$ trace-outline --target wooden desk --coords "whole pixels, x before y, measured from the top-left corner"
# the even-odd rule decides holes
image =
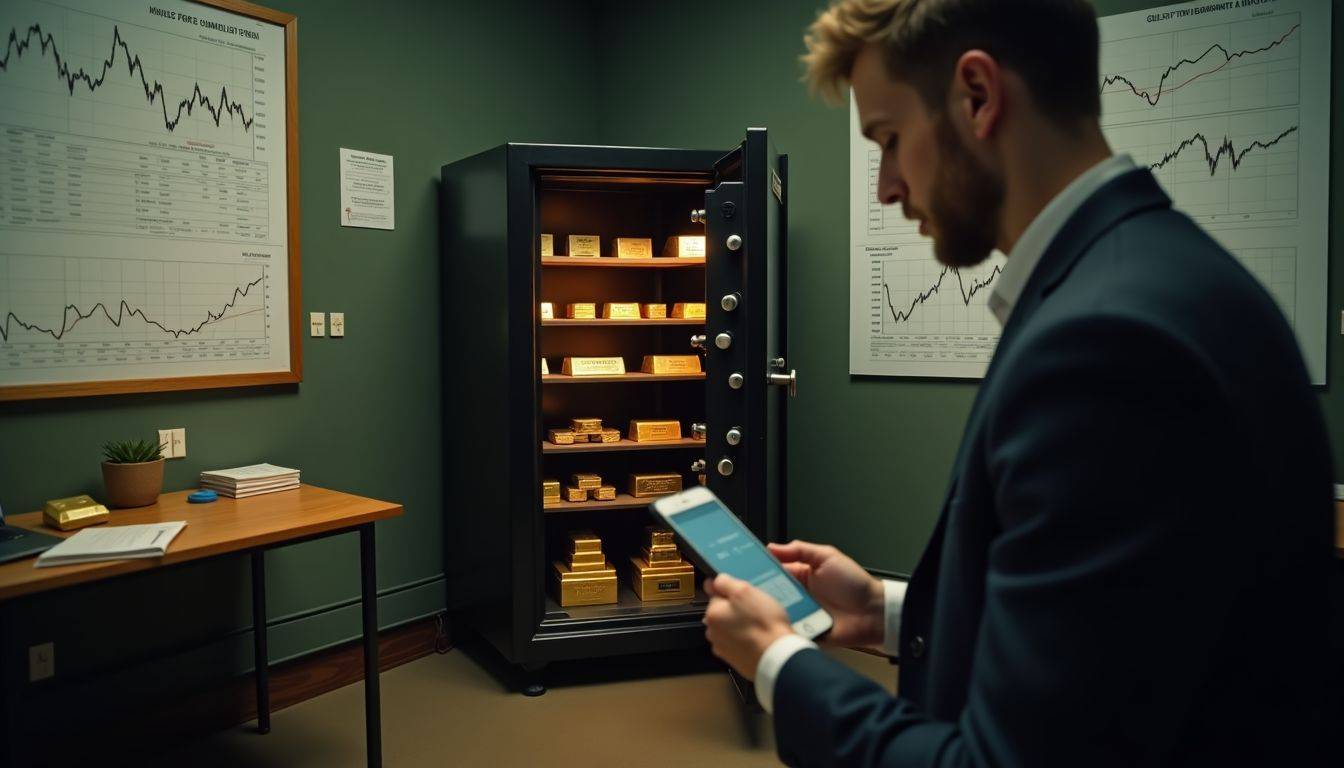
[[[237,500],[223,497],[209,504],[189,504],[186,491],[163,494],[156,505],[112,512],[111,526],[184,520],[187,524],[162,558],[110,561],[38,569],[31,558],[0,565],[0,602],[138,572],[158,569],[214,557],[244,553],[251,554],[258,725],[261,734],[270,730],[266,626],[264,550],[357,530],[360,534],[365,682],[367,765],[381,766],[381,740],[377,632],[375,522],[403,514],[401,505],[304,485],[297,489]],[[6,683],[4,728],[11,750],[25,740],[16,734],[18,694],[26,683],[26,673]],[[60,536],[74,535],[44,528],[39,511],[8,517],[9,524]],[[11,754],[10,764],[21,764],[22,760]]]

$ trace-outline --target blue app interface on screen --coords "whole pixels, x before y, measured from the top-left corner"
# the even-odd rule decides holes
[[[668,520],[682,537],[693,544],[699,553],[714,570],[745,580],[778,600],[787,610],[790,620],[796,622],[816,612],[819,607],[781,567],[778,563],[739,522],[718,502],[710,502],[672,516]]]

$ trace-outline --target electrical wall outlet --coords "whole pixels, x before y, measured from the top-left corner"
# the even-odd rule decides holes
[[[329,314],[330,326],[330,334],[332,338],[345,336],[344,316],[344,312],[332,312]]]
[[[310,337],[321,337],[325,335],[325,315],[321,312],[310,312]]]
[[[174,430],[170,429],[158,429],[158,443],[161,447],[160,454],[164,459],[174,458],[172,434]]]
[[[182,458],[186,457],[185,439],[185,428],[176,428],[171,431],[173,458]]]
[[[29,647],[29,683],[37,682],[54,676],[54,642],[48,642]]]

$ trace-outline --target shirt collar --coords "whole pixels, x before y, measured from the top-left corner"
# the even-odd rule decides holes
[[[1106,183],[1137,166],[1127,153],[1112,156],[1100,162],[1076,178],[1050,201],[1026,228],[1012,249],[989,297],[988,306],[1001,325],[1006,324],[1029,278],[1050,244],[1074,212]]]

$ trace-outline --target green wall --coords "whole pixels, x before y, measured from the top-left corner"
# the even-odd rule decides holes
[[[767,125],[778,149],[790,155],[789,362],[799,370],[799,396],[789,404],[789,535],[834,543],[871,568],[907,573],[914,567],[939,511],[962,429],[976,391],[974,382],[851,377],[848,373],[848,111],[811,100],[799,82],[803,32],[825,0],[775,0],[769,3],[686,0],[672,4],[607,3],[600,24],[603,39],[600,138],[615,144],[723,147],[734,143],[746,126]],[[1344,208],[1340,203],[1344,165],[1344,124],[1339,118],[1344,92],[1344,64],[1337,52],[1333,65],[1332,220],[1335,232],[1344,232]],[[1344,398],[1337,385],[1344,373],[1340,335],[1330,335],[1330,379],[1337,384],[1321,393],[1336,447],[1336,475],[1344,481]],[[1335,313],[1344,302],[1344,274],[1337,268],[1344,256],[1338,235],[1332,241],[1330,306]],[[1098,0],[1099,14],[1121,13],[1156,5],[1132,0]],[[1334,40],[1344,40],[1344,9],[1335,4]]]
[[[348,329],[345,339],[303,339],[304,381],[290,387],[40,401],[0,405],[0,502],[9,513],[39,508],[44,500],[84,492],[102,495],[98,445],[111,438],[153,437],[158,427],[186,427],[188,458],[168,462],[165,489],[189,488],[200,470],[264,461],[301,468],[306,482],[403,503],[406,516],[377,525],[380,615],[384,626],[437,612],[443,607],[441,516],[441,414],[469,404],[440,402],[440,324],[437,183],[440,165],[509,140],[590,142],[596,132],[595,58],[589,7],[508,0],[488,3],[427,0],[386,4],[349,0],[271,0],[268,5],[299,15],[299,136],[302,201],[302,311],[345,311]],[[20,657],[4,661],[26,665],[26,645],[54,639],[57,678],[68,680],[115,668],[141,682],[151,675],[188,684],[195,677],[250,669],[250,577],[246,561],[229,559],[13,603],[5,626]],[[272,659],[282,659],[358,635],[358,539],[351,534],[267,554]],[[338,226],[338,146],[395,155],[397,216],[394,232]]]

